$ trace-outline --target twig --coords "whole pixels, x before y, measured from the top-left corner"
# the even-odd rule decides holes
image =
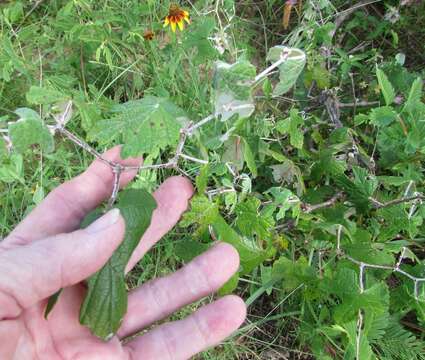
[[[380,103],[379,101],[370,101],[372,102],[364,101],[357,101],[359,102],[347,103],[339,103],[339,107],[341,108],[354,107],[369,107],[377,105],[381,104]]]
[[[114,175],[114,180],[112,193],[108,202],[108,209],[111,209],[115,202],[118,194],[120,181],[121,175],[123,170],[121,165],[120,164],[116,164],[112,169],[112,171]]]
[[[101,154],[94,149],[84,141],[76,136],[65,128],[60,126],[54,128],[60,133],[66,137],[75,144],[94,156],[97,159],[105,163],[111,167],[115,167],[116,164],[113,162],[104,158]]]
[[[341,192],[339,192],[330,199],[322,203],[310,205],[311,204],[303,203],[301,206],[302,210],[306,213],[310,213],[317,210],[333,206],[337,201],[343,198],[344,198],[344,194]]]
[[[419,284],[425,283],[425,277],[417,277],[399,268],[400,267],[405,256],[407,249],[406,247],[403,247],[400,255],[395,265],[396,266],[385,265],[381,265],[366,263],[353,258],[340,249],[339,252],[340,253],[339,257],[344,258],[359,266],[359,283],[360,293],[363,293],[365,289],[364,281],[364,277],[366,269],[370,268],[372,269],[389,270],[395,273],[398,273],[406,277],[414,282],[414,298],[419,301]],[[341,225],[337,234],[337,251],[340,243],[341,231],[343,230]]]
[[[377,209],[385,208],[403,203],[418,200],[424,200],[425,196],[422,194],[415,194],[417,195],[406,197],[405,197],[393,200],[383,203],[372,197],[368,197],[374,207]]]
[[[289,53],[288,49],[284,49],[278,61],[277,61],[271,65],[255,77],[254,82],[255,83],[259,81],[263,78],[267,76],[269,73],[282,64],[287,60],[290,52]]]
[[[202,164],[208,164],[208,161],[192,157],[184,154],[180,154],[180,157],[191,161],[194,162]]]

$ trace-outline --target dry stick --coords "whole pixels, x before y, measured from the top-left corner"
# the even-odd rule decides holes
[[[114,180],[112,193],[108,202],[108,207],[106,208],[111,209],[115,202],[118,194],[120,182],[120,180],[122,172],[122,166],[118,164],[112,168],[112,171],[114,175]]]
[[[322,203],[316,204],[311,205],[306,203],[302,204],[301,206],[305,213],[310,213],[319,209],[330,207],[334,205],[337,201],[343,198],[344,198],[344,194],[341,191],[334,196],[330,199]]]
[[[361,294],[365,290],[364,279],[364,273],[367,268],[375,269],[388,270],[393,272],[398,273],[408,278],[414,282],[414,296],[417,301],[419,298],[419,284],[423,282],[425,283],[425,277],[417,277],[401,269],[400,268],[402,262],[405,257],[407,249],[406,247],[403,247],[399,258],[395,266],[385,265],[379,265],[366,263],[355,259],[348,255],[342,250],[340,248],[340,243],[341,235],[343,227],[340,224],[337,234],[337,253],[339,249],[340,258],[344,258],[359,266],[360,270],[359,277],[359,286]]]
[[[117,165],[113,162],[104,158],[101,154],[94,149],[84,141],[76,136],[72,133],[63,127],[59,126],[55,129],[62,134],[70,140],[75,144],[91,154],[97,159],[105,163],[109,166],[113,168]]]
[[[257,82],[268,75],[269,73],[282,64],[288,59],[290,51],[284,50],[281,55],[279,60],[274,63],[267,68],[255,77],[254,82],[255,83]]]
[[[416,194],[416,195],[392,200],[384,203],[382,203],[376,199],[372,197],[369,197],[369,199],[372,203],[375,208],[379,209],[396,205],[406,202],[408,202],[418,200],[424,200],[425,196],[422,194]]]

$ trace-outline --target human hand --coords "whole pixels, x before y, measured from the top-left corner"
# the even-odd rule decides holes
[[[245,318],[246,310],[243,301],[235,296],[227,296],[203,307],[185,319],[160,325],[146,333],[123,344],[122,340],[142,330],[153,323],[168,316],[181,307],[214,292],[225,283],[238,268],[239,260],[236,250],[228,244],[219,243],[178,271],[166,277],[147,282],[129,294],[128,310],[118,334],[106,343],[91,334],[89,330],[79,324],[79,311],[86,289],[81,282],[102,267],[123,239],[125,224],[118,210],[112,210],[83,230],[77,230],[82,219],[110,195],[114,176],[109,167],[100,161],[95,161],[84,173],[52,191],[41,204],[30,213],[0,245],[0,359],[74,359],[117,359],[170,360],[185,359],[219,342],[238,328]],[[181,177],[173,177],[166,180],[154,194],[158,206],[153,215],[151,224],[131,258],[126,270],[130,270],[145,253],[165,234],[173,227],[186,209],[193,190],[189,181]],[[105,153],[104,158],[127,165],[138,165],[141,159],[129,159],[122,161],[119,157],[119,147]],[[48,297],[61,288],[65,288],[46,321],[44,313]],[[121,176],[120,185],[124,186],[135,176],[135,172],[126,172]]]

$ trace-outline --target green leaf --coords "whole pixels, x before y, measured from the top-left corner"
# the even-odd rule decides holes
[[[191,203],[191,209],[183,215],[183,217],[180,223],[181,227],[187,227],[196,224],[199,226],[198,233],[202,232],[210,225],[214,222],[219,215],[219,210],[218,205],[214,202],[209,200],[206,196],[202,195],[197,195],[192,198]]]
[[[236,224],[241,233],[247,236],[254,236],[255,234],[262,239],[266,239],[270,237],[270,229],[274,224],[273,218],[260,213],[259,209],[261,202],[258,198],[251,197],[244,202],[237,205],[235,210],[236,210],[237,217]]]
[[[290,140],[291,145],[299,149],[303,148],[304,137],[304,133],[300,127],[304,124],[304,120],[299,114],[298,109],[291,109],[289,118],[279,121],[276,125],[276,130],[283,134],[289,134]]]
[[[196,53],[191,58],[195,64],[203,64],[209,60],[217,58],[218,52],[214,47],[211,42],[210,38],[215,28],[215,19],[211,17],[202,17],[192,25],[189,31],[185,32],[185,37],[181,45],[186,49],[196,49]]]
[[[44,318],[47,319],[48,317],[48,316],[53,309],[57,302],[63,289],[60,289],[54,294],[49,297],[44,314]]]
[[[216,63],[214,78],[215,112],[217,116],[221,114],[221,120],[226,121],[237,114],[241,118],[247,118],[254,112],[255,108],[252,96],[252,85],[254,81],[256,73],[256,68],[246,60],[241,60],[233,64],[224,63],[220,61]]]
[[[341,303],[334,308],[334,317],[337,322],[345,321],[356,317],[360,309],[369,311],[369,312],[377,315],[382,314],[388,311],[389,303],[389,292],[387,286],[383,283],[378,283],[367,289],[363,293],[357,292],[359,293],[348,294],[342,298]]]
[[[378,185],[378,181],[374,175],[370,174],[363,168],[357,166],[353,166],[353,171],[354,179],[352,180],[344,174],[337,174],[334,178],[337,185],[343,190],[347,193],[349,199],[355,206],[358,211],[363,213],[367,211],[370,207],[370,202],[369,198],[373,195]]]
[[[67,97],[62,93],[52,88],[47,88],[36,86],[31,86],[30,89],[26,95],[27,101],[32,104],[51,104],[56,103],[63,100]]]
[[[406,103],[405,103],[403,111],[407,111],[412,115],[414,115],[415,111],[420,107],[422,107],[421,100],[423,88],[423,81],[419,76],[413,83],[410,90]]]
[[[3,139],[4,138],[0,138],[0,160],[5,157],[7,156],[8,152],[7,148],[6,143]]]
[[[22,108],[15,111],[20,116],[19,120],[13,123],[10,123],[8,128],[9,134],[13,147],[16,151],[21,153],[35,145],[39,145],[42,150],[48,153],[54,151],[54,140],[52,135],[48,128],[44,124],[42,120],[37,113],[30,109]]]
[[[202,243],[198,241],[190,239],[184,239],[184,240],[177,242],[175,246],[175,255],[185,262],[188,262],[209,249],[210,245]]]
[[[125,221],[126,225],[125,236],[124,240],[104,267],[88,279],[88,288],[86,296],[80,310],[80,320],[81,324],[85,325],[97,336],[106,340],[115,334],[118,329],[127,310],[127,293],[124,274],[125,268],[134,250],[137,246],[142,236],[150,224],[153,211],[156,207],[156,203],[153,197],[149,193],[142,189],[139,190],[131,189],[123,192],[120,196],[118,206]]]
[[[168,146],[175,146],[179,138],[179,131],[186,121],[186,117],[184,112],[167,99],[152,96],[148,96],[139,100],[133,100],[123,104],[115,105],[112,109],[114,116],[109,119],[97,122],[93,127],[89,134],[91,139],[95,139],[107,144],[121,136],[124,141],[122,152],[123,157],[134,157],[143,154],[165,149]]]
[[[211,165],[207,164],[203,166],[202,166],[198,175],[195,180],[198,193],[203,194],[207,187],[210,174],[210,166]]]
[[[348,344],[344,359],[349,360],[359,359],[364,360],[370,360],[374,359],[373,353],[367,338],[363,332],[360,333],[360,337],[358,337],[357,326],[357,321],[353,320],[353,321],[343,324],[342,326],[338,325],[334,325],[333,328],[340,331],[345,334],[348,340]]]
[[[230,294],[237,288],[239,281],[239,274],[237,271],[218,291],[218,295],[221,296],[229,295]]]
[[[243,143],[243,147],[244,159],[246,163],[254,178],[258,175],[257,168],[254,155],[249,144],[245,138],[242,138]]]
[[[239,253],[241,265],[241,271],[240,276],[249,273],[266,259],[273,255],[273,251],[272,248],[264,249],[260,248],[255,242],[241,238],[241,236],[230,226],[226,222],[221,216],[218,216],[212,225],[215,232],[219,240],[231,244]]]
[[[395,91],[391,83],[388,79],[386,75],[381,69],[377,68],[376,69],[376,74],[380,88],[385,100],[387,106],[391,105],[393,102],[395,98]]]
[[[389,125],[396,121],[397,119],[397,114],[392,107],[386,106],[382,107],[379,107],[372,109],[369,115],[370,117],[371,123],[376,126],[384,127]]]
[[[288,92],[295,84],[298,78],[303,70],[306,63],[306,57],[305,53],[301,50],[296,48],[290,48],[283,46],[275,46],[268,51],[267,60],[274,63],[280,60],[283,54],[287,53],[289,54],[287,58],[279,67],[280,75],[280,79],[273,92],[273,96],[279,96],[284,94]]]
[[[303,256],[299,258],[295,261],[293,261],[283,256],[281,256],[278,260],[274,262],[272,272],[272,276],[275,278],[283,278],[283,288],[288,290],[292,290],[304,283],[305,286],[314,286],[317,281],[317,276],[315,271],[308,263],[307,259]]]

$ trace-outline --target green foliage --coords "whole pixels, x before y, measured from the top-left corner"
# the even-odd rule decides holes
[[[298,109],[291,109],[290,113],[290,117],[284,120],[279,121],[276,125],[276,130],[283,134],[289,134],[290,138],[290,144],[300,150],[303,146],[304,137],[302,129],[299,127],[304,124],[304,120],[299,114]]]
[[[133,252],[150,223],[152,214],[156,207],[156,203],[153,197],[144,190],[126,190],[120,196],[118,207],[120,210],[126,224],[125,236],[124,240],[104,267],[88,279],[88,290],[80,310],[80,320],[81,324],[88,326],[94,334],[103,339],[108,339],[116,333],[122,321],[127,309],[127,290],[125,282],[124,273],[125,268]]]
[[[176,145],[179,138],[179,132],[186,119],[184,112],[167,99],[149,96],[139,100],[135,100],[122,104],[114,105],[111,110],[113,114],[112,118],[98,122],[94,127],[90,133],[92,138],[104,142],[108,142],[112,139],[123,140],[124,144],[122,151],[123,157],[135,157],[140,155],[165,149],[167,146]],[[139,140],[143,134],[143,141]]]
[[[273,91],[273,96],[279,96],[284,94],[288,92],[295,84],[297,80],[304,68],[306,61],[306,55],[302,50],[293,48],[287,48],[283,46],[276,46],[271,48],[267,56],[267,60],[271,62],[277,62],[284,54],[288,53],[287,60],[282,63],[279,67],[280,74],[279,82],[275,87]]]
[[[381,90],[382,93],[384,97],[386,105],[388,106],[392,104],[395,98],[395,91],[391,83],[388,79],[386,75],[382,70],[377,68],[376,73]]]
[[[15,111],[20,118],[15,122],[9,124],[8,131],[15,150],[22,153],[33,145],[39,145],[41,149],[47,152],[52,152],[54,149],[54,144],[53,137],[48,128],[44,125],[43,121],[35,111],[27,108],[20,108]]]
[[[144,164],[158,166],[174,158],[181,130],[204,119],[204,123],[188,136],[175,167],[140,171],[131,188],[153,190],[167,177],[181,173],[195,181],[197,193],[176,229],[149,255],[124,283],[123,267],[154,206],[151,199],[135,210],[125,210],[143,198],[124,193],[119,205],[135,228],[130,240],[89,283],[90,294],[83,307],[82,320],[103,338],[114,332],[126,309],[125,289],[153,277],[166,274],[208,249],[217,240],[231,244],[238,250],[242,266],[218,294],[240,293],[250,306],[250,335],[204,355],[208,360],[274,356],[267,351],[284,348],[319,359],[423,359],[423,328],[425,323],[424,284],[420,282],[416,299],[413,281],[390,268],[396,265],[402,250],[405,256],[399,268],[412,276],[424,277],[424,207],[425,111],[421,54],[425,54],[425,5],[415,1],[396,2],[388,0],[356,7],[346,1],[299,2],[293,6],[288,30],[282,29],[282,3],[276,1],[252,2],[185,2],[192,18],[185,31],[173,34],[162,26],[169,2],[113,0],[106,2],[87,1],[38,1],[36,7],[22,0],[0,4],[0,201],[0,238],[4,236],[60,182],[80,173],[92,159],[54,129],[68,99],[74,103],[65,128],[99,152],[121,143],[123,157],[144,155]],[[360,285],[361,262],[385,268],[363,267],[363,292]],[[113,312],[98,309],[118,299]],[[144,39],[145,30],[153,30],[154,40]],[[357,324],[361,314],[361,332]]]
[[[237,114],[241,118],[249,117],[253,112],[255,108],[252,97],[252,91],[251,87],[255,77],[256,71],[255,67],[247,61],[242,60],[233,64],[221,62],[217,62],[215,68],[214,80],[215,100],[214,104],[216,114],[221,114],[221,120],[225,121]]]

